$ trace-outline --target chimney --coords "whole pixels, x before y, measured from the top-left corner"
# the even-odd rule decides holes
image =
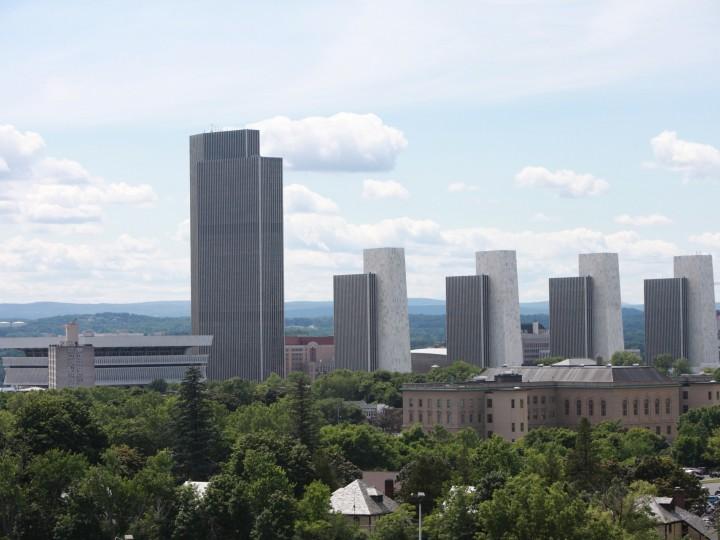
[[[384,482],[384,494],[388,497],[392,499],[394,496],[394,480],[391,478],[387,478]]]
[[[76,321],[73,321],[65,325],[65,330],[66,334],[65,339],[65,345],[78,345],[79,341],[79,329],[78,325]]]
[[[686,505],[685,496],[684,490],[680,487],[675,487],[673,491],[672,503],[674,507],[685,509]]]

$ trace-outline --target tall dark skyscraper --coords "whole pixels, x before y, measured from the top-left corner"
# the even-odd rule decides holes
[[[648,279],[644,281],[645,342],[645,362],[650,365],[659,354],[669,354],[675,359],[689,356],[688,345],[688,287],[687,278],[665,278],[663,279]]]
[[[550,278],[549,283],[550,337],[550,355],[568,358],[593,358],[592,338],[593,334],[592,321],[592,278],[588,276],[578,277]]]
[[[470,275],[446,277],[446,325],[447,353],[448,361],[453,362],[459,360],[482,367],[490,367],[489,277],[485,275]]]
[[[214,339],[207,370],[209,379],[224,379],[237,376],[245,379],[262,380],[273,372],[284,375],[283,194],[282,158],[260,157],[259,130],[238,130],[199,134],[190,137],[191,267],[192,330],[194,334],[213,335]]]
[[[378,369],[378,331],[376,274],[371,273],[339,275],[333,277],[334,305],[335,368],[340,369],[348,369],[356,371],[374,371]]]

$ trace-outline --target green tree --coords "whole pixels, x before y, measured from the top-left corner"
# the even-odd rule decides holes
[[[447,455],[439,449],[421,451],[407,464],[399,472],[398,480],[401,484],[400,495],[401,500],[410,501],[413,493],[424,492],[423,507],[427,512],[431,511],[442,494],[444,485],[449,481],[452,473]]]
[[[413,523],[413,519],[415,512],[413,506],[406,504],[401,504],[395,512],[380,517],[377,522],[371,536],[371,540],[414,540],[417,536],[417,526]]]
[[[655,485],[659,496],[672,497],[677,486],[684,492],[688,508],[693,508],[700,511],[704,508],[705,504],[706,491],[703,489],[699,479],[684,472],[681,467],[668,456],[647,456],[639,459],[629,471],[630,480],[642,480]]]
[[[367,424],[354,425],[350,424],[323,426],[320,431],[320,445],[324,448],[338,447],[345,457],[354,464],[364,470],[381,469],[395,469],[400,461],[397,445],[397,438]]]
[[[168,385],[165,379],[159,378],[161,379],[155,379],[148,384],[148,389],[162,394],[166,393],[168,389]]]
[[[291,434],[312,451],[316,448],[318,440],[318,433],[320,421],[320,415],[311,392],[311,387],[309,378],[303,372],[292,372],[289,378],[290,389],[288,394]]]
[[[298,518],[295,525],[295,540],[320,540],[349,539],[356,535],[353,528],[343,515],[332,512],[330,502],[330,489],[320,481],[314,481],[307,486],[304,494],[298,505]]]
[[[611,364],[614,366],[631,366],[635,364],[642,364],[642,358],[635,353],[628,351],[617,351],[611,355]]]
[[[673,366],[674,360],[672,355],[664,353],[658,355],[653,359],[653,363],[657,370],[666,375],[669,375],[671,370]]]
[[[672,369],[672,373],[675,377],[683,374],[687,374],[692,372],[691,366],[689,360],[681,357],[677,359],[673,362]]]
[[[478,507],[480,500],[478,494],[462,485],[452,488],[443,502],[427,519],[425,526],[431,538],[439,540],[473,540],[481,527],[478,521]]]
[[[20,477],[21,471],[21,461],[20,457],[7,451],[2,451],[0,454],[0,532],[3,538],[10,538],[17,518],[18,507],[22,504],[22,494]]]
[[[200,370],[196,367],[191,367],[187,371],[180,387],[179,397],[176,405],[174,423],[175,438],[174,445],[175,458],[179,471],[190,480],[206,480],[215,468],[214,457],[216,453],[218,435],[214,428],[205,388]]]
[[[256,383],[235,377],[221,381],[213,381],[208,383],[208,394],[210,399],[221,404],[229,411],[236,411],[239,407],[248,405],[253,402],[256,387]]]
[[[598,465],[592,442],[592,433],[591,426],[587,418],[583,417],[580,422],[574,447],[569,454],[567,468],[568,477],[575,482],[580,489],[587,491],[593,491],[598,472]]]

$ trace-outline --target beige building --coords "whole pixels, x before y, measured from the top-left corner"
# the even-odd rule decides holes
[[[335,366],[335,345],[333,336],[285,336],[285,371],[286,375],[292,372],[305,372],[313,381],[317,375],[332,371]]]
[[[586,417],[593,425],[604,421],[620,421],[623,426],[646,428],[670,440],[675,437],[679,415],[687,408],[720,404],[720,385],[708,377],[682,380],[672,379],[647,366],[545,366],[539,367],[491,368],[472,381],[456,384],[421,383],[403,385],[403,426],[419,423],[428,430],[438,424],[451,431],[471,427],[485,436],[496,434],[510,441],[520,438],[531,429],[542,426],[574,428]]]
[[[77,323],[73,321],[65,325],[66,336],[64,341],[58,344],[51,344],[48,349],[48,388],[55,389],[95,386],[96,381],[95,370],[95,358],[93,345],[79,345],[79,331]]]

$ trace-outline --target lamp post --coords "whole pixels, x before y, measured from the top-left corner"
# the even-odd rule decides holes
[[[418,518],[419,516],[418,525],[418,540],[422,540],[422,500],[426,494],[423,492],[418,492],[414,494],[418,501]]]

